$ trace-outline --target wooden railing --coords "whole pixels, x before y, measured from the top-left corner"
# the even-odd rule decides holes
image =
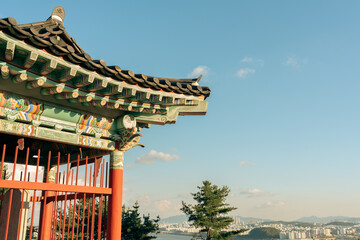
[[[108,161],[103,157],[94,159],[82,158],[78,154],[76,162],[70,162],[71,155],[66,153],[67,162],[61,164],[59,159],[63,159],[60,152],[55,155],[50,151],[44,154],[37,148],[37,155],[30,157],[30,148],[24,149],[19,158],[19,145],[12,151],[7,150],[6,143],[2,149],[0,172],[0,239],[11,240],[37,239],[42,240],[63,239],[106,239],[106,221],[108,196],[113,192],[108,186]],[[30,165],[29,162],[37,164]]]

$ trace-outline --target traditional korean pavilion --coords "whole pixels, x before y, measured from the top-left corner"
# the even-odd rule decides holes
[[[121,239],[121,224],[124,152],[140,144],[140,129],[155,124],[162,125],[175,123],[179,115],[206,115],[208,103],[205,99],[210,96],[210,89],[199,85],[200,77],[193,79],[180,79],[150,76],[125,70],[118,66],[108,66],[104,60],[93,59],[66,31],[64,25],[65,13],[63,7],[56,7],[50,17],[45,21],[26,24],[20,24],[13,18],[0,19],[0,142],[1,146],[0,213],[0,240],[5,239],[105,239],[117,240]],[[109,169],[104,159],[104,155],[110,155]],[[40,169],[44,169],[42,179],[40,175]],[[79,178],[83,173],[85,182]],[[36,210],[36,205],[41,205],[40,210]],[[30,218],[31,226],[25,221]],[[38,224],[34,220],[38,214]]]

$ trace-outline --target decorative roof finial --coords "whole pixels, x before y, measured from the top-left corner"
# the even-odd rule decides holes
[[[57,6],[59,7],[56,7],[53,11],[51,15],[51,18],[54,20],[60,21],[62,23],[64,21],[65,15],[65,11],[63,7],[61,6]]]

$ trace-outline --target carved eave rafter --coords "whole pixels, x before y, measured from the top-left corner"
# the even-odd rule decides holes
[[[174,106],[169,108],[169,109],[165,115],[159,115],[143,116],[145,115],[135,113],[134,115],[138,123],[160,124],[161,125],[170,124],[174,124],[179,116],[194,115],[205,115],[207,110],[208,105],[208,101],[199,101],[198,104],[190,106]]]
[[[11,92],[12,87],[16,85],[20,88],[24,88],[20,92],[26,96],[37,98],[68,107],[95,113],[101,112],[101,114],[107,117],[116,118],[125,114],[133,114],[140,123],[162,124],[173,123],[176,121],[178,115],[205,115],[207,108],[207,103],[204,96],[196,96],[162,91],[130,84],[126,82],[113,79],[68,62],[43,50],[40,50],[24,42],[14,38],[0,31],[0,58],[2,83],[0,89]],[[151,77],[155,81],[159,81],[155,77]],[[136,77],[149,78],[145,76],[138,76]]]

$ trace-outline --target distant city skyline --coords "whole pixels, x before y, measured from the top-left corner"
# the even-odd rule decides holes
[[[239,235],[246,235],[244,239],[265,239],[263,234],[265,232],[269,239],[322,239],[330,237],[345,239],[352,239],[359,235],[360,227],[360,218],[354,219],[342,217],[316,218],[312,217],[305,219],[304,217],[304,222],[300,221],[272,221],[268,219],[254,219],[237,216],[233,216],[233,223],[229,226],[228,231],[243,229],[247,229]],[[170,236],[175,236],[182,234],[187,235],[189,240],[192,233],[198,232],[198,230],[185,220],[187,219],[181,216],[161,220],[159,225],[162,230],[161,232]],[[262,233],[258,232],[262,229]],[[171,237],[167,239],[172,239]]]
[[[360,71],[360,29],[356,26],[360,21],[360,1],[350,0],[345,2],[332,0],[304,1],[233,0],[225,1],[206,0],[173,2],[163,0],[155,1],[107,1],[97,2],[64,0],[60,2],[41,1],[31,2],[23,1],[5,1],[0,10],[0,18],[13,17],[20,23],[41,21],[49,17],[55,6],[62,5],[66,12],[64,25],[68,33],[88,52],[96,59],[104,59],[110,65],[118,65],[122,68],[149,75],[181,78],[202,76],[201,85],[207,85],[213,90],[209,98],[209,108],[206,116],[179,118],[176,125],[158,126],[152,125],[151,130],[143,129],[141,142],[147,147],[133,149],[125,154],[124,185],[124,202],[128,207],[139,201],[141,211],[163,218],[180,214],[181,200],[191,203],[191,193],[195,191],[204,179],[220,186],[227,185],[232,190],[227,202],[238,208],[233,215],[282,220],[293,220],[307,216],[339,216],[360,217],[360,198],[358,170],[360,166],[360,107]]]

